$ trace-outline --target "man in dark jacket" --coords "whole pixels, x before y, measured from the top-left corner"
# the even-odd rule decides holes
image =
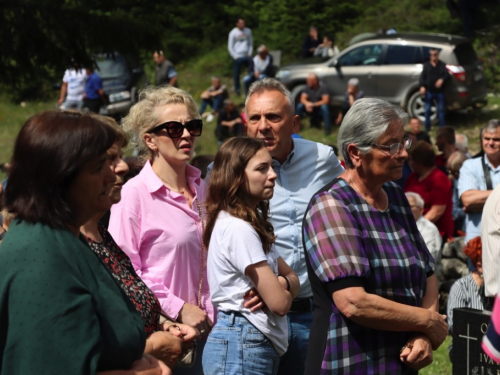
[[[425,96],[425,128],[427,132],[429,131],[431,126],[430,113],[433,100],[436,100],[437,104],[438,117],[439,121],[439,127],[445,126],[444,109],[444,81],[449,75],[445,64],[439,60],[439,49],[430,49],[430,61],[425,63],[420,78],[420,93]]]

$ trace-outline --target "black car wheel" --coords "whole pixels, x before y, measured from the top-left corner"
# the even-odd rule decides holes
[[[425,123],[425,103],[424,96],[422,96],[418,90],[411,95],[407,105],[407,111],[411,117],[417,117],[421,123]],[[435,124],[438,122],[437,113],[437,104],[435,100],[434,100],[431,107],[431,124]]]

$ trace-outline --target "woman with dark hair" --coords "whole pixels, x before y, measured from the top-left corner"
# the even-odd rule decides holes
[[[116,133],[95,116],[74,112],[57,112],[49,111],[35,115],[24,124],[16,140],[6,194],[6,209],[17,215],[1,245],[0,256],[0,368],[2,373],[92,374],[112,371],[108,374],[170,374],[168,368],[161,362],[148,355],[143,355],[146,335],[141,317],[99,259],[80,237],[80,226],[110,205],[108,191],[115,182],[115,175],[110,167],[106,151],[115,143]],[[50,168],[39,168],[48,164]]]
[[[163,314],[171,319],[198,329],[201,336],[197,348],[197,360],[192,368],[173,371],[183,371],[195,374],[201,373],[201,357],[204,341],[213,324],[214,312],[210,299],[208,284],[206,277],[206,249],[202,247],[202,231],[204,220],[203,205],[206,187],[199,170],[188,164],[194,153],[196,140],[202,133],[203,124],[193,98],[185,91],[172,87],[149,87],[140,94],[140,101],[132,107],[129,114],[122,122],[125,131],[133,131],[145,163],[140,173],[123,186],[121,201],[112,207],[109,227],[109,231],[118,245],[129,257],[137,273],[158,298]]]
[[[432,145],[424,141],[420,141],[409,151],[409,164],[413,171],[408,178],[405,184],[404,191],[418,193],[424,201],[424,205],[423,216],[437,226],[441,236],[446,236],[448,239],[453,237],[454,226],[452,213],[453,207],[452,196],[453,198],[452,184],[445,173],[435,166],[435,154]]]
[[[272,197],[276,175],[272,167],[272,159],[264,143],[256,139],[237,137],[229,140],[222,145],[215,158],[206,201],[207,213],[207,223],[203,239],[205,246],[209,248],[207,269],[212,301],[218,310],[217,321],[207,340],[203,356],[203,368],[205,375],[241,374],[277,374],[280,356],[286,352],[288,344],[288,329],[286,315],[300,288],[298,277],[279,255],[274,246],[276,237],[269,219],[269,201]]]
[[[400,178],[411,140],[405,136],[404,128],[409,116],[398,107],[377,98],[358,99],[346,115],[339,130],[338,142],[347,170],[312,197],[304,217],[303,238],[309,277],[312,287],[315,310],[308,349],[305,374],[414,374],[432,362],[432,350],[437,348],[447,336],[446,318],[438,313],[438,283],[433,271],[434,261],[419,232],[409,204],[401,189],[394,181]]]
[[[196,330],[190,326],[168,322],[159,325],[160,319],[161,307],[154,293],[148,288],[135,271],[128,256],[119,248],[107,230],[99,221],[106,211],[97,214],[83,225],[80,229],[90,247],[103,262],[135,306],[143,321],[147,337],[146,342],[145,353],[163,361],[171,368],[175,365],[181,353],[181,348],[188,350],[193,346],[198,334]],[[128,142],[127,135],[113,118],[102,116],[98,117],[116,132],[116,141],[107,151],[108,159],[116,177],[115,183],[108,190],[108,195],[110,199],[110,206],[119,202],[121,198],[121,192],[125,176],[129,170],[128,166],[122,158],[123,154],[122,148],[127,146]]]

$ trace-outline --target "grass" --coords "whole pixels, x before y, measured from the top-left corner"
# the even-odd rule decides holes
[[[222,82],[233,92],[231,65],[226,49],[222,47],[185,66],[178,67],[181,87],[193,95],[199,104],[200,93],[210,85],[210,76],[215,74],[221,76]],[[0,163],[8,161],[11,156],[16,135],[23,124],[29,117],[40,111],[54,108],[58,93],[54,93],[54,100],[47,102],[27,102],[22,105],[10,103],[4,98],[0,98]],[[479,130],[489,119],[500,118],[500,97],[488,97],[488,104],[481,110],[473,110],[447,114],[447,124],[454,126],[458,133],[463,133],[468,136],[470,152],[473,154],[479,151]],[[434,363],[419,372],[424,375],[439,374],[445,375],[453,373],[447,350],[450,341],[449,337],[434,354]],[[202,136],[196,141],[196,154],[214,154],[217,150],[217,141],[214,133],[216,122],[206,123]],[[338,128],[334,128],[331,135],[325,136],[322,130],[309,127],[309,123],[307,119],[301,123],[301,137],[326,144],[337,144],[337,138]],[[236,104],[243,105],[244,97],[232,97]],[[435,138],[435,126],[431,131],[430,135]],[[145,69],[151,75],[152,69]]]
[[[441,346],[439,347],[437,351],[433,352],[433,363],[425,368],[419,371],[420,375],[452,375],[452,365],[449,356],[448,351],[448,347],[451,341],[451,336],[448,336]]]

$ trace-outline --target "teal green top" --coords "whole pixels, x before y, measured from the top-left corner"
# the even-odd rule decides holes
[[[129,369],[134,361],[142,356],[145,345],[145,329],[141,318],[136,309],[95,254],[86,243],[67,230],[54,229],[42,224],[31,224],[14,220],[0,247],[0,373],[12,375],[19,374],[94,374],[98,371]]]

